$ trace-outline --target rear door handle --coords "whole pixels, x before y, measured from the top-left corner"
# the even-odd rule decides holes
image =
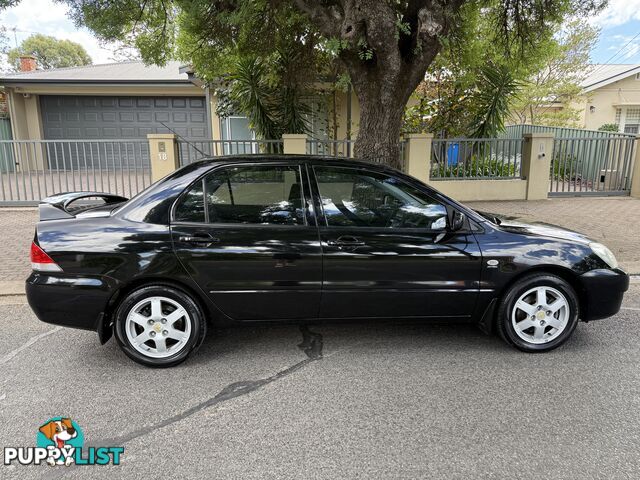
[[[197,235],[193,236],[180,236],[179,241],[187,243],[207,244],[216,243],[220,241],[218,238],[213,237],[209,235]]]
[[[362,246],[366,245],[365,242],[359,240],[355,237],[349,236],[342,236],[335,240],[330,240],[326,243],[331,246],[344,247],[353,247]]]

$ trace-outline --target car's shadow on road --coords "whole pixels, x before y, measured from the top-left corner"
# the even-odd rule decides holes
[[[297,357],[312,356],[330,356],[340,352],[366,355],[413,354],[419,351],[432,353],[476,355],[480,357],[505,354],[526,355],[505,344],[495,333],[485,334],[474,324],[445,321],[384,320],[375,321],[328,322],[307,324],[259,324],[229,327],[210,327],[207,336],[198,351],[179,368],[201,366],[213,362],[243,361],[252,358],[269,358],[285,356],[293,360]],[[586,326],[579,325],[571,340],[557,351],[569,351],[582,350],[589,347],[592,335]],[[128,362],[113,340],[103,349],[104,361]]]

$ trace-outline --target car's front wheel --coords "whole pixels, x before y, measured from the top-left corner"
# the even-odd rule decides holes
[[[201,310],[196,302],[183,291],[169,286],[158,285],[156,286],[145,286],[130,293],[123,299],[115,313],[115,336],[119,345],[126,355],[137,362],[152,367],[170,367],[181,363],[200,343],[205,334],[206,323]]]
[[[551,274],[534,274],[523,278],[516,282],[503,297],[499,305],[497,313],[497,328],[500,335],[504,340],[519,349],[528,352],[542,352],[554,349],[566,342],[576,328],[578,322],[579,306],[577,295],[571,285],[561,278]]]

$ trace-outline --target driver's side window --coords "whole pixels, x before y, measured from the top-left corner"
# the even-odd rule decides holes
[[[447,212],[446,207],[422,192],[389,175],[362,169],[347,168],[332,166],[315,166],[314,171],[316,176],[324,214],[328,226],[351,226],[393,228],[423,228],[431,230],[444,230],[447,226]]]

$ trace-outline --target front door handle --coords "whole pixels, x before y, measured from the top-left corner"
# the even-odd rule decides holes
[[[213,237],[210,235],[195,235],[193,236],[180,236],[179,239],[180,242],[200,244],[207,244],[216,243],[220,241],[218,238]]]
[[[359,240],[355,237],[351,236],[342,236],[335,240],[330,240],[326,243],[331,246],[344,247],[353,247],[362,246],[366,245],[365,242]]]

